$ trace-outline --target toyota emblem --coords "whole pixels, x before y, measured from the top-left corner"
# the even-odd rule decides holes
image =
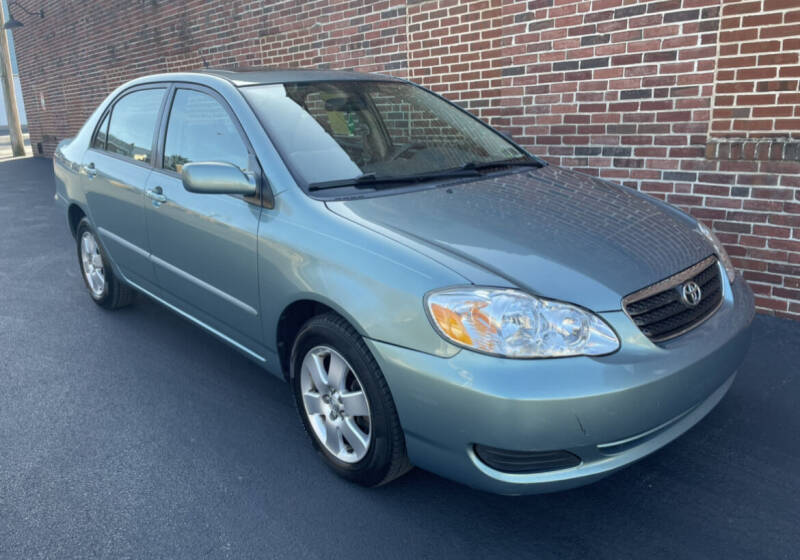
[[[702,291],[699,285],[693,281],[688,281],[681,286],[680,293],[682,302],[686,305],[693,307],[699,304],[702,298]]]

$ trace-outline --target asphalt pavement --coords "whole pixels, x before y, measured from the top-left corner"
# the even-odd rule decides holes
[[[75,245],[55,204],[51,161],[27,158],[0,162],[0,558],[412,558],[798,558],[800,549],[800,322],[757,315],[752,347],[729,394],[701,423],[664,449],[596,484],[562,493],[514,498],[481,493],[417,469],[386,487],[365,490],[336,478],[315,455],[297,418],[287,386],[205,332],[144,297],[126,309],[109,313],[92,304],[79,275]]]

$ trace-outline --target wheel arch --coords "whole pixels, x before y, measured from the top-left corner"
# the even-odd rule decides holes
[[[87,216],[86,212],[76,203],[71,203],[68,208],[67,215],[69,228],[71,233],[73,237],[76,237],[78,225],[83,218]]]
[[[334,304],[323,301],[319,298],[304,297],[295,300],[287,305],[279,315],[276,327],[276,345],[281,371],[285,379],[290,379],[290,361],[293,344],[302,326],[313,317],[327,313],[334,313],[349,323],[359,335],[364,335],[363,331],[358,324],[349,315]]]

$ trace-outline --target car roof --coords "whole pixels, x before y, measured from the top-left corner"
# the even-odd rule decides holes
[[[391,76],[371,73],[364,73],[352,71],[276,68],[240,68],[235,70],[208,68],[192,72],[206,74],[226,79],[238,87],[267,84],[328,81],[346,81],[350,80],[361,81],[405,81]]]

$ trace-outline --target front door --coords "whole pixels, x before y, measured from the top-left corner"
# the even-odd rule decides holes
[[[161,296],[203,322],[250,348],[258,348],[262,342],[260,316],[257,261],[257,232],[261,209],[260,203],[239,196],[191,193],[184,189],[180,174],[183,165],[188,162],[211,161],[232,163],[246,172],[255,172],[257,164],[248,145],[223,100],[211,92],[191,86],[175,88],[167,121],[162,153],[162,167],[154,170],[147,180],[145,211],[152,262]]]

